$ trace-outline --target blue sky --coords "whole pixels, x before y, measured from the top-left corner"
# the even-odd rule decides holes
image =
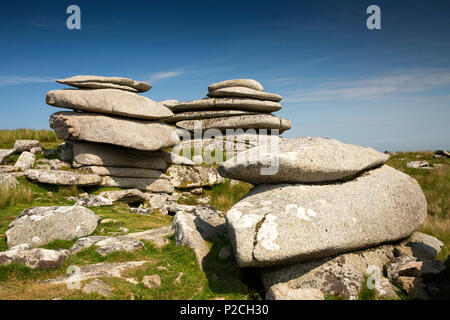
[[[232,78],[254,78],[263,84],[266,91],[283,95],[282,108],[276,115],[292,120],[293,128],[285,133],[286,137],[309,136],[331,137],[349,143],[371,146],[379,150],[405,150],[450,149],[450,1],[345,1],[151,1],[27,1],[2,3],[0,14],[0,128],[47,128],[50,114],[59,110],[45,104],[46,91],[65,87],[52,80],[79,74],[129,77],[150,82],[154,87],[144,95],[156,101],[168,99],[188,100],[204,98],[210,83]],[[81,30],[67,30],[66,25],[66,7],[75,3],[81,7]],[[376,3],[381,9],[381,30],[367,30],[366,25],[366,7]]]

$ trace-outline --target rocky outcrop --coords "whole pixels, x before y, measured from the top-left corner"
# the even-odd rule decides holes
[[[127,119],[108,116],[96,113],[62,112],[57,112],[52,115],[50,121],[50,127],[55,130],[57,136],[61,139],[75,141],[85,141],[110,144],[131,148],[139,150],[150,151],[158,150],[165,147],[171,147],[179,142],[179,138],[174,129],[167,125],[160,123],[147,121]]]
[[[10,225],[6,233],[7,242],[9,248],[22,244],[28,244],[32,247],[42,246],[51,242],[56,239],[69,240],[89,235],[95,230],[100,220],[100,218],[90,210],[80,206],[63,206],[59,207],[35,207],[24,210]]]
[[[95,89],[104,88],[116,88],[128,91],[137,92],[145,92],[151,89],[151,85],[147,83],[126,78],[120,77],[108,77],[89,75],[78,75],[69,78],[61,79],[56,80],[56,82],[79,88],[91,88]]]
[[[250,150],[241,153],[237,156],[219,165],[218,170],[222,176],[255,184],[268,183],[304,183],[334,181],[355,175],[362,171],[379,165],[388,160],[389,156],[370,148],[343,143],[333,139],[304,137],[302,138],[273,140],[272,146],[262,145]]]
[[[58,107],[95,113],[107,114],[117,116],[148,120],[162,119],[174,115],[169,109],[160,104],[145,97],[136,94],[115,89],[101,89],[99,90],[53,90],[47,93],[46,102],[50,105]]]
[[[276,129],[281,133],[291,128],[291,124],[289,120],[285,119],[281,119],[275,116],[267,114],[257,114],[255,115],[248,115],[214,118],[210,118],[202,120],[184,120],[176,123],[177,127],[193,132],[196,127],[200,128],[204,131],[211,129],[216,129],[222,131],[229,129],[241,128],[242,129]]]
[[[291,261],[304,261],[328,256],[333,254],[365,248],[386,242],[398,240],[407,237],[421,226],[426,216],[426,200],[417,182],[407,175],[388,166],[383,166],[372,170],[352,180],[328,184],[310,185],[297,184],[293,185],[259,185],[229,210],[226,216],[230,235],[238,264],[243,267],[282,264]]]

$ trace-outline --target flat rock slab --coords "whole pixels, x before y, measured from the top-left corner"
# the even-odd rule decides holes
[[[16,140],[14,145],[14,149],[16,153],[18,153],[26,151],[31,151],[31,149],[41,147],[40,142],[37,140]]]
[[[210,129],[217,129],[221,131],[229,129],[277,129],[281,133],[291,128],[291,124],[289,120],[285,119],[281,119],[275,116],[266,114],[259,114],[255,115],[248,115],[228,117],[213,118],[202,120],[186,120],[177,122],[176,126],[193,132],[197,128],[203,131]]]
[[[25,248],[18,248],[22,246],[17,246],[16,249],[13,249],[2,252],[0,252],[0,265],[7,265],[11,263],[19,263],[29,267],[33,269],[40,269],[57,268],[61,266],[69,255],[69,250],[51,250],[40,248],[29,249],[28,246]]]
[[[257,81],[252,79],[230,79],[232,80],[227,80],[212,84],[208,86],[208,90],[209,92],[223,88],[236,87],[244,87],[259,91],[264,91],[264,87]]]
[[[234,158],[220,164],[218,171],[223,177],[245,181],[253,184],[274,183],[304,183],[333,181],[354,175],[366,169],[380,165],[389,159],[389,155],[377,151],[371,148],[342,143],[333,139],[304,137],[291,139],[280,139],[277,148],[277,141],[273,140],[275,144],[269,146],[265,145],[240,153]]]
[[[166,173],[175,188],[182,189],[190,188],[207,186],[211,186],[222,183],[226,180],[212,167],[198,166],[193,166],[171,165],[166,172]]]
[[[128,189],[130,190],[110,191],[104,191],[99,194],[101,196],[114,202],[116,201],[120,201],[126,203],[132,204],[133,203],[141,203],[145,202],[148,198],[148,196],[144,193],[137,189]]]
[[[388,166],[384,166],[371,170],[352,180],[341,183],[310,185],[299,184],[287,185],[258,185],[228,211],[226,215],[230,237],[239,267],[287,264],[292,261],[304,261],[369,247],[388,242],[406,238],[421,226],[426,217],[427,203],[424,195],[417,181],[407,175]]]
[[[171,193],[174,191],[174,187],[172,183],[167,179],[138,178],[116,177],[104,176],[106,177],[102,177],[101,186],[111,187],[130,188],[146,191],[153,192]]]
[[[68,78],[55,80],[56,82],[67,85],[82,88],[98,88],[101,84],[105,86],[109,85],[111,87],[117,88],[118,85],[122,89],[126,89],[131,88],[138,92],[145,92],[151,89],[151,85],[147,83],[126,78],[120,77],[109,77],[90,75],[79,75]],[[92,84],[98,85],[93,87]]]
[[[152,151],[167,147],[171,147],[179,142],[179,138],[175,130],[167,124],[138,120],[134,120],[114,117],[92,113],[66,112],[58,112],[53,114],[50,119],[50,127],[55,130],[58,137],[65,140],[86,141],[111,144],[139,150]]]
[[[129,167],[165,170],[167,166],[167,162],[165,160],[165,155],[159,152],[145,152],[137,150],[104,144],[84,142],[75,142],[73,145],[74,162],[79,165],[86,166],[100,166],[123,167]]]
[[[84,174],[71,171],[55,170],[51,170],[31,169],[24,172],[27,178],[33,181],[46,184],[59,185],[78,185],[82,186],[87,185],[98,185],[101,181],[101,177],[97,175],[91,174]]]
[[[94,246],[96,247],[96,252],[105,257],[107,255],[114,252],[118,252],[122,251],[127,252],[133,252],[145,246],[141,241],[135,239],[115,237],[109,237],[93,236],[79,239],[73,246],[70,250],[72,254],[76,253],[84,249]]]
[[[182,102],[176,105],[174,105],[172,109],[175,113],[188,111],[209,110],[244,110],[256,112],[273,112],[277,111],[281,109],[281,105],[276,102],[242,98],[210,98],[206,99],[197,100]]]
[[[108,176],[123,177],[136,178],[169,179],[162,171],[152,169],[136,168],[111,167],[95,166],[86,166],[78,169],[79,172],[90,174],[95,174],[101,176]]]
[[[113,115],[139,119],[154,120],[169,117],[174,114],[169,109],[162,105],[143,96],[132,93],[114,89],[100,89],[98,90],[53,90],[47,93],[46,100],[47,104],[57,107],[96,113]]]
[[[90,210],[86,208],[78,206],[62,206],[60,207],[35,207],[24,210],[10,225],[6,234],[8,247],[11,247],[22,244],[28,244],[32,247],[36,247],[45,245],[56,239],[69,240],[86,236],[92,233],[98,225],[100,218]]]
[[[141,261],[113,262],[105,262],[89,265],[79,266],[79,273],[75,274],[70,274],[62,276],[56,278],[39,281],[39,283],[48,284],[67,284],[68,282],[83,281],[96,278],[103,277],[114,277],[123,279],[131,283],[137,284],[136,280],[132,278],[127,278],[122,276],[122,272],[126,270],[133,269],[141,266],[147,263],[153,263],[156,261],[148,261],[145,260]]]
[[[5,162],[7,158],[15,153],[15,149],[0,149],[0,165],[3,164],[4,160]]]
[[[17,167],[24,171],[31,168],[34,165],[35,161],[35,155],[32,153],[27,151],[23,151],[25,152],[22,152],[17,161],[15,164],[15,167]]]
[[[228,88],[223,88],[211,91],[206,95],[209,97],[216,97],[220,98],[227,97],[239,97],[255,99],[279,102],[283,99],[281,96],[276,94],[265,92],[260,91],[244,87],[226,87]]]
[[[162,238],[166,238],[173,235],[173,231],[172,226],[164,226],[156,228],[155,228],[140,232],[133,233],[129,233],[120,237],[120,238],[125,239],[130,239],[148,241],[154,241]]]
[[[175,123],[179,121],[188,120],[200,120],[213,118],[225,117],[260,114],[256,112],[245,111],[241,110],[217,110],[215,111],[192,111],[177,113],[167,118],[162,120],[163,122],[170,123]]]
[[[382,274],[384,266],[394,258],[394,246],[390,245],[386,245],[358,252],[354,252],[303,263],[296,263],[284,266],[265,268],[261,269],[261,279],[264,287],[268,292],[269,298],[276,299],[284,299],[290,296],[294,299],[301,298],[295,294],[297,289],[314,289],[319,290],[327,295],[337,296],[344,299],[354,300],[359,299],[359,293],[363,284],[364,276],[371,274],[377,270]],[[375,284],[375,288],[380,297],[384,297],[389,299],[398,298],[392,286],[386,278],[378,277],[379,281]],[[281,283],[284,288],[279,288]]]

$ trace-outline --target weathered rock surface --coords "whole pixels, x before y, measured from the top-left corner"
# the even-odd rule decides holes
[[[6,186],[10,188],[12,188],[18,185],[18,182],[16,178],[10,175],[5,175],[0,173],[0,186]]]
[[[95,279],[90,282],[86,284],[83,286],[82,291],[83,292],[87,294],[93,293],[97,293],[103,296],[110,296],[113,292],[112,288],[102,281],[98,279]]]
[[[333,181],[354,175],[366,169],[379,165],[388,160],[389,156],[370,148],[343,143],[333,139],[304,137],[292,139],[279,139],[279,147],[275,144],[270,146],[262,145],[250,150],[240,153],[235,157],[220,164],[218,171],[224,177],[245,181],[253,184],[270,183],[303,183]]]
[[[220,89],[224,88],[235,87],[244,87],[259,91],[264,91],[263,87],[260,83],[255,80],[251,79],[234,79],[230,80],[227,80],[212,84],[208,86],[208,90],[209,92]]]
[[[7,158],[15,153],[15,149],[0,149],[0,165],[3,164],[4,160],[5,162]]]
[[[172,111],[176,113],[188,111],[209,110],[244,110],[256,112],[273,112],[277,111],[281,109],[281,105],[276,102],[242,98],[208,98],[210,99],[205,99],[188,101],[177,104],[172,107]]]
[[[74,160],[77,164],[87,166],[100,166],[123,167],[130,167],[152,169],[158,169],[162,170],[166,169],[167,164],[162,155],[155,154],[150,152],[144,152],[127,148],[123,148],[110,145],[94,143],[77,142],[73,144]]]
[[[101,177],[97,175],[89,174],[84,174],[71,171],[47,170],[33,169],[25,171],[27,178],[33,181],[46,184],[59,185],[98,185],[101,181]]]
[[[184,120],[199,120],[212,118],[227,117],[260,114],[256,112],[245,111],[241,110],[214,110],[212,111],[190,111],[178,113],[174,114],[174,115],[162,120],[164,122],[169,123],[173,123]]]
[[[177,126],[186,130],[193,131],[198,128],[204,131],[210,129],[217,129],[221,131],[224,131],[228,129],[277,129],[281,133],[291,128],[291,124],[289,120],[283,119],[283,120],[275,116],[267,114],[258,114],[256,115],[248,115],[228,117],[213,118],[202,120],[188,120],[180,121],[176,123]]]
[[[388,166],[383,166],[369,171],[350,181],[329,184],[307,185],[298,184],[290,185],[258,185],[228,211],[226,216],[231,240],[238,264],[242,267],[282,264],[295,260],[303,261],[369,247],[382,243],[406,238],[421,226],[426,217],[427,204],[423,193],[417,181],[407,175]]]
[[[147,83],[126,78],[120,77],[107,77],[91,75],[80,75],[71,77],[68,78],[55,80],[59,83],[80,88],[99,88],[99,85],[117,85],[121,87],[126,87],[135,89],[138,92],[145,92],[151,89],[151,85]],[[113,87],[118,87],[116,86],[110,86]],[[96,86],[91,85],[95,84]]]
[[[25,152],[22,152],[17,161],[14,165],[24,171],[31,168],[34,165],[35,161],[35,155],[32,153],[27,151],[23,151]]]
[[[124,279],[130,283],[137,284],[136,280],[132,278],[128,278],[124,277],[121,273],[126,270],[136,268],[141,266],[147,263],[152,263],[155,261],[148,261],[142,260],[144,261],[111,262],[104,262],[91,265],[85,265],[80,267],[79,273],[70,274],[62,276],[56,278],[39,281],[39,283],[50,284],[64,284],[71,283],[77,281],[83,281],[96,278],[103,277],[114,277]]]
[[[266,300],[324,300],[325,298],[323,292],[318,289],[312,288],[301,288],[295,289],[289,288],[285,283],[281,283],[271,286],[266,294]]]
[[[282,282],[287,290],[294,294],[296,289],[317,289],[328,295],[338,296],[345,299],[357,299],[362,285],[368,285],[363,283],[365,275],[382,275],[384,265],[394,258],[394,246],[390,245],[387,245],[363,251],[344,254],[309,262],[299,263],[278,267],[265,268],[261,269],[261,278],[264,286],[270,293],[278,290],[270,290],[271,287]],[[386,298],[398,298],[392,286],[389,285],[388,281],[381,276],[379,282],[374,284],[379,296]]]
[[[89,207],[110,206],[114,205],[112,201],[103,197],[99,195],[90,195],[82,197],[81,198],[77,200],[76,205],[80,206]]]
[[[162,123],[128,119],[121,118],[92,113],[68,112],[57,112],[52,115],[50,119],[50,127],[55,130],[58,137],[65,140],[86,141],[111,144],[140,150],[151,151],[158,150],[165,147],[171,147],[179,142],[179,138],[175,130],[171,127]]]
[[[104,191],[99,194],[101,196],[113,202],[118,201],[119,201],[130,204],[135,203],[141,203],[145,202],[148,198],[148,196],[144,193],[137,189],[127,189],[129,190],[111,191]]]
[[[99,90],[53,90],[47,93],[46,102],[50,105],[62,108],[66,108],[70,109],[103,114],[107,114],[132,118],[152,120],[169,117],[174,114],[169,109],[162,105],[143,96],[121,90],[111,89],[101,89]]]
[[[28,244],[32,247],[36,247],[45,245],[56,239],[69,240],[89,235],[96,229],[100,220],[98,216],[88,209],[78,206],[63,206],[59,207],[35,207],[24,210],[10,225],[6,235],[8,247],[11,247],[22,244]]]
[[[171,165],[166,172],[166,173],[175,188],[182,189],[197,187],[210,186],[222,183],[226,180],[212,167],[198,166],[193,166]]]
[[[172,226],[174,231],[176,244],[180,246],[186,245],[192,249],[195,255],[197,262],[202,269],[203,267],[203,261],[206,256],[209,252],[209,248],[207,244],[198,231],[197,231],[193,216],[187,213],[179,212],[175,215]]]
[[[41,147],[40,142],[37,140],[16,140],[14,145],[14,149],[16,153],[20,153],[25,151],[29,151],[33,148],[37,147]]]
[[[209,97],[220,97],[218,98],[227,97],[240,97],[256,99],[263,100],[278,102],[282,100],[282,98],[280,95],[256,90],[244,87],[226,87],[228,88],[223,88],[211,91],[206,95]]]
[[[106,176],[102,177],[101,186],[113,187],[128,188],[134,188],[140,190],[152,192],[156,192],[171,193],[174,191],[174,187],[172,183],[167,179],[138,178],[116,177],[112,177]]]
[[[161,171],[156,170],[152,169],[136,168],[109,167],[96,166],[87,166],[79,168],[78,171],[83,173],[94,174],[101,176],[113,176],[117,177],[140,178],[165,179],[169,178]]]
[[[421,168],[430,167],[428,162],[424,160],[420,161],[412,161],[407,163],[407,167],[410,168]]]
[[[23,264],[33,269],[40,269],[57,268],[61,266],[69,255],[69,250],[50,250],[39,248],[30,249],[29,245],[18,245],[6,251],[0,253],[0,265],[6,265],[12,262],[19,263]]]

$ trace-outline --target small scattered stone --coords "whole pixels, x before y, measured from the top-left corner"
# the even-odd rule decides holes
[[[147,275],[143,277],[142,282],[146,288],[150,288],[148,289],[159,287],[161,286],[161,279],[159,275]]]

